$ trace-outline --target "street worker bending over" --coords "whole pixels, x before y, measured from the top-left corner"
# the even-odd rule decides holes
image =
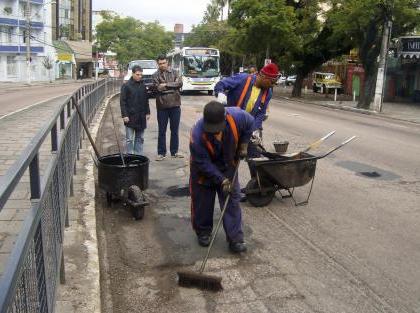
[[[204,108],[203,118],[198,121],[191,130],[190,147],[190,182],[191,204],[191,215],[192,225],[198,237],[198,243],[202,246],[209,246],[213,223],[213,216],[216,192],[222,209],[227,193],[232,192],[223,220],[223,224],[230,250],[235,253],[246,252],[246,247],[242,227],[242,215],[239,203],[240,197],[240,190],[238,178],[232,182],[236,165],[240,158],[245,158],[247,154],[248,143],[254,130],[254,118],[248,113],[238,108],[225,108],[220,102],[210,101]]]
[[[271,63],[264,66],[259,73],[250,75],[245,73],[238,74],[224,79],[218,82],[215,87],[215,94],[219,102],[223,103],[229,107],[237,107],[251,114],[255,119],[255,124],[256,130],[253,135],[259,139],[255,142],[261,142],[263,125],[262,124],[266,117],[267,108],[273,92],[272,88],[278,79],[279,74],[279,70],[276,64]],[[248,150],[248,157],[253,158],[260,157],[260,153],[255,145],[250,144]],[[256,172],[254,168],[250,166],[250,173],[252,178],[256,177]]]

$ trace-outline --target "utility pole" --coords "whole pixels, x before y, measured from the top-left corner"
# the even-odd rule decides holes
[[[381,112],[383,99],[384,86],[386,63],[388,51],[389,38],[390,34],[390,30],[392,26],[392,21],[386,20],[384,24],[384,28],[382,42],[380,57],[377,75],[377,77],[373,107],[372,109],[377,112]]]
[[[26,18],[26,50],[27,70],[27,84],[30,85],[31,83],[31,57],[30,44],[30,40],[31,34],[30,36],[31,31],[30,18],[31,13],[30,0],[26,0],[26,8],[25,12]]]

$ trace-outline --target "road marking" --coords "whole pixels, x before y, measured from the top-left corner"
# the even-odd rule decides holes
[[[54,96],[56,97],[49,98],[45,100],[40,101],[36,103],[20,109],[7,114],[0,117],[0,120],[7,117],[12,115],[23,111],[33,107],[37,105],[42,104],[42,103],[50,101],[60,97],[68,96],[70,94],[63,94],[65,95]]]

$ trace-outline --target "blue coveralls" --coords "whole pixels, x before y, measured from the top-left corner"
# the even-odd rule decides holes
[[[256,75],[251,75],[244,73],[242,73],[225,78],[217,83],[214,90],[216,97],[220,91],[221,92],[227,95],[227,107],[238,107],[244,110],[251,94],[252,88],[256,81]],[[255,118],[255,128],[262,131],[262,124],[265,117],[267,108],[273,92],[272,88],[261,91],[250,114]],[[262,156],[255,145],[249,143],[248,150],[248,158],[256,158]],[[252,178],[256,176],[255,169],[249,165]],[[250,78],[249,83],[247,87],[247,80]],[[241,100],[242,95],[242,102]]]
[[[191,205],[191,219],[193,228],[198,235],[211,235],[213,224],[213,216],[215,201],[215,195],[218,194],[220,206],[222,209],[225,199],[221,184],[225,178],[233,179],[234,172],[237,161],[236,155],[238,145],[249,142],[251,136],[254,129],[254,118],[246,112],[237,108],[226,108],[227,118],[225,130],[223,132],[222,140],[218,141],[213,134],[205,133],[203,129],[203,119],[200,119],[194,126],[191,131],[190,148],[191,159],[190,160],[190,183]],[[242,220],[241,209],[239,205],[240,195],[240,190],[238,178],[233,183],[233,190],[223,220],[223,224],[228,241],[235,242],[243,242]],[[234,125],[228,122],[229,115]],[[231,129],[236,127],[236,131]]]

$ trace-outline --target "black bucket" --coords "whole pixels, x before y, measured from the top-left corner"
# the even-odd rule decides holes
[[[141,190],[145,190],[148,188],[149,168],[149,159],[145,156],[130,154],[123,155],[126,166],[123,165],[120,154],[101,156],[98,160],[98,181],[99,187],[107,192],[114,193],[119,193],[122,189],[127,190],[130,186],[134,185],[138,186]]]

